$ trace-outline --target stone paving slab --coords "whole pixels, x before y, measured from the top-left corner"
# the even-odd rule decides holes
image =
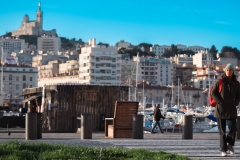
[[[42,139],[34,140],[25,140],[25,133],[13,133],[9,136],[5,133],[0,133],[0,143],[16,140],[26,142],[37,143],[60,144],[81,146],[96,147],[106,148],[111,147],[118,147],[127,149],[138,148],[142,148],[147,149],[153,151],[163,150],[164,151],[181,155],[185,155],[191,158],[196,159],[210,159],[208,160],[217,159],[229,159],[233,160],[237,159],[240,160],[240,140],[236,140],[235,149],[236,155],[230,155],[229,153],[227,157],[222,157],[219,150],[219,146],[218,133],[199,133],[193,134],[193,139],[182,139],[181,133],[148,134],[144,134],[144,139],[128,139],[122,138],[112,139],[104,138],[104,133],[102,132],[92,133],[92,139],[84,139],[82,140],[79,133],[42,133]]]

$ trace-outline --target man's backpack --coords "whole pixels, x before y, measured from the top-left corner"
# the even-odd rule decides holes
[[[209,100],[210,106],[215,107],[217,103],[216,102],[212,97],[211,94],[212,90],[214,86],[212,86],[210,90],[210,94],[209,97],[210,95]],[[218,88],[219,94],[221,92],[222,88],[222,79],[217,80],[219,81],[219,90]]]

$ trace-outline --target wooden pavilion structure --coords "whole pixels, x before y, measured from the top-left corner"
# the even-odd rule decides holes
[[[125,85],[120,85],[116,86],[112,85],[94,85],[72,84],[60,84],[58,85],[51,85],[43,87],[35,88],[30,88],[24,89],[23,94],[24,98],[23,102],[25,107],[28,107],[28,112],[35,111],[38,106],[41,106],[42,102],[42,93],[44,93],[44,103],[46,104],[44,108],[43,119],[43,131],[62,132],[76,132],[80,125],[79,119],[83,113],[88,113],[92,114],[92,129],[95,131],[104,130],[104,121],[105,117],[113,117],[114,111],[115,101],[128,101],[128,91],[129,87]]]

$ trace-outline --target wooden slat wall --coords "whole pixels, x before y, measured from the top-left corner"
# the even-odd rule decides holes
[[[88,113],[92,114],[92,122],[93,130],[95,131],[99,130],[100,126],[100,115],[103,114],[107,117],[113,117],[114,111],[115,101],[128,101],[128,86],[121,86],[87,85],[81,85],[78,84],[74,85],[64,85],[50,86],[46,86],[46,91],[47,99],[51,99],[52,109],[49,113],[51,116],[50,122],[51,126],[49,130],[53,131],[57,131],[72,132],[75,124],[80,122],[76,122],[76,117],[80,117],[82,113]],[[48,92],[49,88],[55,88],[55,91],[49,91]],[[101,124],[104,125],[104,120]]]

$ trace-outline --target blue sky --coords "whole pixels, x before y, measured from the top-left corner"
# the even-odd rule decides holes
[[[86,42],[91,38],[96,38],[98,42],[108,43],[113,46],[122,39],[135,45],[143,42],[153,44],[165,45],[178,44],[183,44],[188,46],[197,45],[209,48],[214,44],[219,51],[224,46],[236,47],[240,51],[240,8],[240,0],[168,0],[153,0],[149,1],[145,0],[88,0],[59,0],[41,0],[41,6],[43,13],[43,29],[47,30],[56,29],[59,36],[70,38],[81,39]],[[1,1],[0,12],[0,18],[1,22],[0,29],[0,35],[4,34],[8,31],[16,30],[20,25],[24,15],[28,13],[30,20],[36,20],[36,13],[39,1],[35,0],[14,0],[9,3],[9,1]]]

